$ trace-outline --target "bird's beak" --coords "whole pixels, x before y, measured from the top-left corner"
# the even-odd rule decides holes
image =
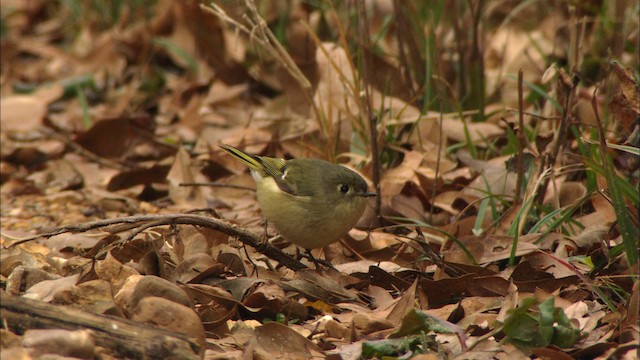
[[[370,192],[368,191],[363,193],[359,196],[366,197],[373,197],[378,195],[378,194],[374,192]]]

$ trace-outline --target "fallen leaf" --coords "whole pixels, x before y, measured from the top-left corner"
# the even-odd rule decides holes
[[[47,103],[41,99],[34,96],[24,95],[16,95],[8,97],[3,97],[0,101],[0,122],[4,131],[11,132],[15,132],[36,131],[41,124],[47,113]]]
[[[53,280],[45,280],[38,283],[27,289],[24,295],[26,298],[35,299],[47,302],[49,302],[53,300],[56,293],[71,289],[77,282],[80,276],[79,274],[77,274]]]
[[[315,357],[322,357],[320,350],[315,344],[289,327],[275,322],[270,322],[259,327],[254,330],[255,337],[252,339],[250,344],[254,357],[261,358],[285,358],[294,360],[297,359],[307,359]]]

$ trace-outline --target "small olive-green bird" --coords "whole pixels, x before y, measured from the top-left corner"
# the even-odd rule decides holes
[[[292,243],[308,250],[322,247],[337,241],[355,226],[362,215],[368,198],[378,194],[368,191],[367,182],[355,172],[345,167],[321,160],[305,158],[287,160],[250,154],[223,143],[220,147],[247,165],[257,184],[257,198],[265,218],[274,225],[283,237]]]

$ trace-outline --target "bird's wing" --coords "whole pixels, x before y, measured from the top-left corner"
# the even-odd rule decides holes
[[[262,168],[267,176],[272,177],[275,181],[279,189],[283,191],[292,195],[297,195],[296,190],[292,184],[288,181],[286,177],[287,173],[286,162],[284,159],[265,157],[258,157],[258,158],[262,165]]]

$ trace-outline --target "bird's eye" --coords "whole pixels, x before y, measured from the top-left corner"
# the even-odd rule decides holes
[[[347,185],[341,185],[340,184],[339,189],[342,193],[346,193],[345,194],[349,192],[349,186]]]

